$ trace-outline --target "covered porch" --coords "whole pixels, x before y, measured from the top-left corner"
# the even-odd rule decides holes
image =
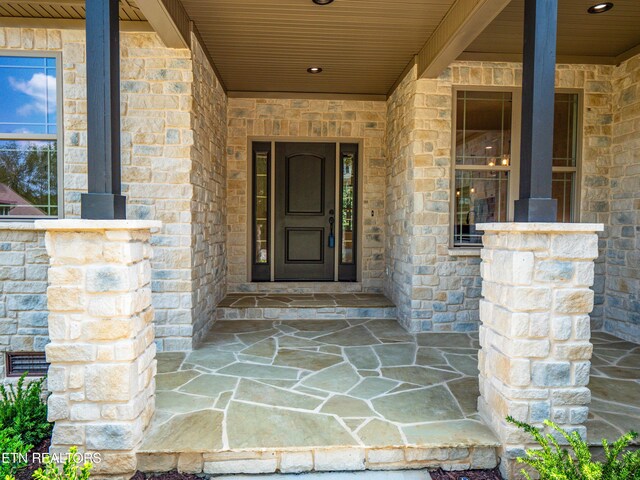
[[[638,122],[640,95],[640,59],[637,2],[618,1],[614,11],[592,12],[579,1],[536,0],[358,1],[283,0],[276,6],[254,1],[201,0],[24,0],[19,8],[1,6],[0,46],[12,58],[42,57],[57,89],[57,120],[45,136],[11,130],[5,141],[53,141],[59,177],[48,175],[46,196],[57,218],[2,228],[3,348],[16,351],[45,350],[49,364],[49,420],[56,422],[51,450],[66,451],[73,445],[106,454],[97,475],[129,477],[137,470],[220,474],[342,470],[444,468],[455,470],[501,467],[504,476],[515,476],[515,462],[532,440],[504,420],[509,415],[539,426],[548,418],[596,443],[635,426],[640,411],[639,346],[640,330],[638,287]],[[291,157],[303,158],[292,176]]]

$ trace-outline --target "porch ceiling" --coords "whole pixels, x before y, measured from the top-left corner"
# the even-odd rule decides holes
[[[181,0],[184,7],[195,23],[229,91],[345,93],[386,95],[400,74],[434,31],[454,2],[450,0],[338,0],[327,6],[314,5],[310,0],[283,0],[266,2],[262,0]],[[306,71],[309,66],[320,66],[325,70],[319,75],[310,75]]]
[[[592,0],[561,0],[559,4],[558,21],[558,51],[559,61],[575,59],[576,63],[582,61],[609,63],[617,63],[619,57],[640,45],[640,2],[636,0],[615,0],[615,6],[611,11],[601,14],[587,14],[587,7],[599,2]],[[524,15],[524,0],[513,0],[476,39],[466,50],[462,57],[471,58],[468,53],[473,52],[486,58],[488,54],[513,54],[520,55],[522,51],[522,38]],[[585,59],[578,57],[593,57]]]
[[[80,20],[85,18],[85,0],[59,0],[55,1],[29,0],[0,0],[0,17],[15,18],[61,19],[74,20]],[[142,13],[132,0],[120,0],[120,19],[123,21],[144,21],[145,19]]]

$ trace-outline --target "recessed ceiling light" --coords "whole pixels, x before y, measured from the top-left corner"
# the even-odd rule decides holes
[[[603,2],[594,5],[588,8],[588,13],[592,14],[603,13],[610,10],[615,6],[612,2]]]
[[[333,2],[335,0],[312,0],[313,2],[314,3],[318,5],[327,5]]]
[[[324,70],[320,67],[309,67],[307,70],[308,73],[313,74],[317,74],[322,72]]]

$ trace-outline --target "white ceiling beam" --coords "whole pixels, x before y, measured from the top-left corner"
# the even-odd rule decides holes
[[[184,37],[179,27],[165,4],[164,0],[136,0],[136,4],[153,29],[159,36],[165,45],[170,48],[189,48],[190,39]]]
[[[417,56],[418,70],[418,78],[435,78],[463,52],[469,45],[495,18],[510,2],[510,0],[456,0],[436,29]]]

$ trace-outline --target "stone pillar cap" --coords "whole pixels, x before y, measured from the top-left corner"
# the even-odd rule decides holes
[[[162,222],[154,220],[95,220],[73,219],[60,219],[56,220],[40,220],[34,222],[36,230],[57,231],[92,231],[115,230],[145,230],[158,231],[162,226]]]
[[[528,233],[553,233],[557,234],[568,233],[591,233],[604,231],[604,225],[597,223],[558,223],[554,222],[545,223],[509,222],[499,223],[481,223],[476,225],[476,229],[487,232],[505,232]]]

